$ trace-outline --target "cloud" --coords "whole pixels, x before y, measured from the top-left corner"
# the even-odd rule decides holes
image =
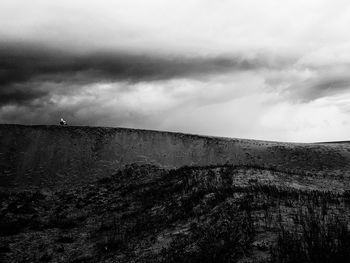
[[[349,69],[341,72],[335,72],[330,69],[326,70],[320,69],[315,69],[311,71],[305,69],[303,70],[299,70],[284,72],[275,72],[266,76],[266,82],[270,90],[277,92],[283,96],[285,100],[292,102],[305,103],[321,98],[347,93],[350,89],[350,78],[347,73]]]
[[[303,100],[311,100],[324,97],[330,96],[336,94],[338,94],[350,89],[350,77],[346,76],[337,77],[328,76],[324,77],[320,77],[319,79],[313,80],[308,83],[305,83],[302,88],[305,90],[302,92],[302,96]]]
[[[85,125],[114,126],[187,132],[221,136],[288,141],[317,141],[346,139],[350,127],[350,123],[345,123],[348,117],[349,105],[350,100],[341,93],[307,101],[291,101],[289,97],[268,86],[265,81],[266,71],[241,71],[234,74],[228,73],[218,74],[211,78],[201,79],[178,78],[150,81],[144,81],[132,82],[123,80],[105,83],[93,83],[87,84],[48,82],[30,83],[39,90],[46,90],[50,92],[25,103],[10,103],[0,106],[0,122],[5,123],[44,124],[56,124],[62,115],[72,125]]]
[[[91,0],[87,3],[83,0],[62,0],[58,1],[34,0],[30,2],[23,0],[3,0],[0,4],[0,39],[18,39],[67,47],[77,50],[94,50],[104,48],[119,49],[123,48],[141,51],[171,51],[175,53],[198,54],[212,54],[262,50],[272,52],[303,54],[325,46],[332,46],[336,43],[343,43],[349,39],[347,34],[350,16],[349,2],[345,0],[338,0],[336,4],[331,0],[297,0],[293,1],[257,0],[235,1],[189,0],[180,4],[175,0],[150,0],[146,2],[133,0]]]
[[[270,67],[274,66],[259,58],[246,58],[243,56],[210,56],[204,57],[174,56],[170,56],[155,54],[142,54],[132,53],[125,51],[112,51],[77,54],[51,49],[44,46],[33,47],[19,46],[8,44],[8,47],[4,47],[0,48],[0,84],[3,85],[14,83],[23,82],[39,77],[45,78],[47,76],[54,80],[55,75],[66,74],[78,78],[80,73],[84,74],[80,79],[88,79],[85,81],[100,80],[129,80],[133,81],[146,80],[168,79],[176,77],[187,76],[192,76],[215,73],[219,73],[234,70],[247,70],[265,67]]]
[[[55,124],[60,116],[64,116],[71,124],[121,126],[191,132],[214,135],[281,140],[325,140],[346,138],[350,126],[344,122],[350,113],[348,104],[350,59],[350,41],[348,30],[350,19],[350,6],[347,1],[315,0],[278,1],[272,0],[261,1],[257,0],[233,1],[189,0],[181,4],[173,0],[150,0],[146,2],[130,0],[95,0],[87,1],[5,0],[0,3],[0,103],[0,122]]]
[[[54,83],[46,82],[34,84],[39,90],[43,89],[51,92],[25,103],[8,103],[0,107],[0,121],[5,122],[29,123],[36,124],[43,123],[55,124],[60,116],[64,116],[73,125],[84,125],[121,126],[156,129],[164,128],[170,130],[173,112],[179,112],[186,113],[186,109],[219,105],[223,103],[228,103],[240,97],[246,96],[250,92],[262,84],[261,78],[250,78],[248,83],[246,77],[246,71],[234,74],[222,74],[210,79],[200,79],[178,78],[162,80],[133,82],[125,81],[119,81],[104,83],[77,84],[65,83]],[[197,114],[196,118],[204,118]]]
[[[66,94],[72,87],[80,89],[85,85],[96,83],[109,83],[125,81],[133,83],[142,82],[147,82],[185,78],[191,79],[208,78],[212,75],[218,75],[231,72],[240,72],[278,67],[284,61],[268,60],[264,57],[256,57],[246,58],[242,55],[230,56],[211,56],[203,57],[176,56],[153,54],[138,54],[116,51],[88,53],[68,52],[57,50],[43,46],[17,45],[11,43],[4,47],[0,48],[0,104],[26,102],[52,94],[58,93],[54,83],[63,91],[60,83],[64,83],[67,87]]]
[[[0,88],[0,105],[9,104],[15,103],[16,104],[26,103],[36,99],[39,98],[43,97],[49,93],[49,92],[44,90],[38,89],[32,86],[25,85],[19,84],[15,84],[5,88]]]

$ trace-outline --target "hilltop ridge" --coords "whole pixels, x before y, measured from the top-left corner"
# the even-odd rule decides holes
[[[350,146],[346,144],[319,144],[289,143],[227,138],[168,132],[122,128],[89,127],[83,126],[70,126],[66,127],[54,126],[0,125],[0,187],[42,187],[53,186],[57,184],[70,184],[100,178],[114,173],[126,165],[134,163],[143,164],[152,164],[167,169],[177,168],[185,166],[236,165],[252,165],[283,170],[291,170],[305,173],[328,174],[341,174],[349,168],[350,158]]]
[[[187,134],[121,128],[0,125],[0,262],[135,262],[163,263],[196,262],[200,263],[227,262],[252,263],[281,262],[289,263],[302,262],[348,262],[350,257],[350,230],[348,224],[350,217],[350,143],[287,143],[211,137]]]

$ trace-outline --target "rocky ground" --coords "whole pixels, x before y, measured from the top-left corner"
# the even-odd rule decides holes
[[[0,261],[5,262],[349,262],[350,256],[349,208],[350,202],[350,193],[346,176],[325,175],[321,176],[316,173],[287,170],[282,171],[277,167],[234,165],[199,167],[187,167],[171,170],[167,170],[151,165],[128,165],[125,169],[105,178],[65,188],[26,191],[18,190],[3,190],[0,194]]]

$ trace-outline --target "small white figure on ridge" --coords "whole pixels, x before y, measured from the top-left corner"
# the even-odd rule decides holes
[[[62,126],[67,125],[67,122],[62,118],[61,117],[60,124]]]

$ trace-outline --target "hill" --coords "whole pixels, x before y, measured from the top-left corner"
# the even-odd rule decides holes
[[[268,168],[286,171],[292,170],[304,173],[318,174],[322,176],[331,174],[335,176],[341,175],[348,171],[350,163],[350,146],[346,144],[298,144],[211,137],[177,133],[119,128],[40,126],[0,125],[0,175],[1,187],[41,187],[52,187],[63,184],[68,185],[81,182],[87,182],[116,172],[125,165],[134,163],[143,164],[152,164],[166,169],[187,166],[236,165],[262,166]]]
[[[0,125],[0,187],[0,258],[5,262],[242,262],[348,262],[350,258],[350,233],[348,229],[350,196],[349,172],[350,144],[344,143],[298,144],[209,137],[176,133],[116,128]]]

